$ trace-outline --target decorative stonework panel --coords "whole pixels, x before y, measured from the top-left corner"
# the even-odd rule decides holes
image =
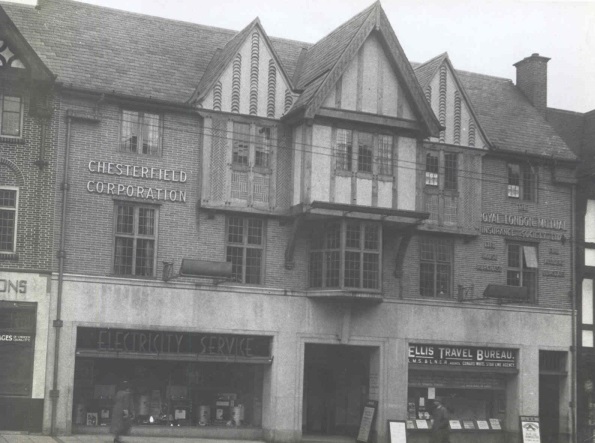
[[[25,67],[21,61],[18,58],[11,50],[8,46],[7,42],[0,40],[0,67],[8,67],[24,69]]]

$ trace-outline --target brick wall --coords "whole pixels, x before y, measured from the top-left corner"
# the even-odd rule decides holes
[[[0,254],[0,268],[31,269],[47,270],[51,268],[53,260],[52,242],[53,238],[52,223],[52,214],[54,199],[55,161],[55,139],[58,123],[54,120],[47,121],[43,154],[40,150],[42,121],[46,121],[36,114],[30,93],[31,85],[27,83],[14,82],[4,76],[8,73],[0,73],[0,81],[3,85],[2,92],[6,94],[14,94],[22,96],[24,108],[22,138],[18,139],[0,138],[0,185],[18,186],[18,213],[16,247],[16,254]],[[59,106],[57,102],[50,102],[50,108]],[[42,166],[35,163],[40,160],[48,163]]]

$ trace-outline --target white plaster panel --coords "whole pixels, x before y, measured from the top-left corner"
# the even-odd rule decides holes
[[[439,102],[440,92],[439,83],[440,85],[439,78],[439,70],[438,70],[429,85],[431,89],[431,106],[434,113],[437,119],[439,119]],[[430,137],[430,141],[437,142],[439,139],[439,137]],[[425,89],[424,92],[425,95]]]
[[[379,43],[375,37],[369,37],[364,43],[361,50],[363,51],[363,74],[362,97],[362,111],[375,114],[378,113],[378,71],[379,57],[384,56]]]
[[[30,273],[3,272],[0,273],[0,300],[37,303],[36,324],[33,361],[32,397],[37,399],[45,397],[46,363],[48,348],[49,318],[55,319],[55,313],[50,314],[50,298],[48,295],[48,276]],[[15,284],[19,288],[16,292],[14,288]]]
[[[406,100],[404,94],[401,94],[400,100],[401,99],[403,103],[402,114],[402,118],[413,120],[415,119],[415,115],[410,104],[408,100]]]
[[[231,112],[231,106],[232,84],[232,65],[229,65],[223,72],[219,80],[222,85],[222,100],[221,110],[225,112]]]
[[[312,167],[311,182],[311,201],[329,201],[331,169],[331,157],[329,153],[331,150],[331,128],[327,126],[315,125],[313,127]]]
[[[342,83],[341,108],[348,110],[356,110],[357,88],[358,62],[358,57],[355,56],[347,68],[342,77]]]
[[[294,134],[293,138],[294,142],[293,183],[293,205],[300,203],[301,199],[302,165],[302,154],[303,150],[302,141],[302,126],[299,126],[294,129]]]
[[[250,96],[250,83],[251,61],[251,33],[242,45],[239,51],[242,58],[241,70],[240,103],[240,114],[249,114]],[[233,58],[231,64],[233,67]]]
[[[397,176],[398,177],[397,190],[398,195],[397,200],[397,209],[406,210],[415,210],[416,188],[416,153],[417,145],[415,139],[403,137],[399,137],[397,143],[398,156],[397,165],[398,169]]]
[[[372,180],[367,178],[357,178],[357,190],[356,194],[357,198],[357,204],[365,206],[371,206],[372,202]]]
[[[398,92],[398,80],[389,62],[384,53],[383,54],[382,64],[383,76],[383,111],[384,115],[396,117],[397,116],[398,102],[400,99]]]
[[[206,109],[213,109],[213,91],[211,88],[211,90],[205,97],[202,102],[202,107]]]
[[[351,204],[351,177],[336,176],[335,181],[335,203],[344,203]]]
[[[388,208],[392,208],[392,197],[393,193],[392,188],[392,182],[378,181],[378,207]]]
[[[446,97],[446,136],[445,141],[450,144],[454,144],[454,123],[455,101],[455,92],[457,89],[452,73],[447,67]]]
[[[257,115],[267,117],[268,95],[268,77],[269,75],[268,64],[271,57],[268,52],[264,43],[264,41],[261,37],[260,42],[259,69],[258,86]],[[277,111],[275,108],[275,114]]]

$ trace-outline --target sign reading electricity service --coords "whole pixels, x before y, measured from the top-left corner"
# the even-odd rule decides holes
[[[409,363],[413,364],[447,366],[494,368],[517,368],[517,351],[512,349],[498,348],[490,348],[419,344],[410,344],[408,353]]]
[[[169,183],[185,183],[187,180],[187,174],[182,170],[176,170],[124,164],[93,160],[88,162],[88,170],[92,173],[120,177],[150,180],[165,182],[167,185],[145,186],[117,183],[109,181],[97,180],[91,180],[87,182],[87,190],[91,193],[104,194],[125,197],[131,197],[149,200],[180,202],[186,203],[186,192],[178,189],[171,188]]]

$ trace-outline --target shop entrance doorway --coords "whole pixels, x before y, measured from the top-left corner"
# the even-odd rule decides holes
[[[560,418],[559,411],[560,386],[559,377],[555,375],[545,375],[541,374],[539,382],[539,414],[541,426],[541,439],[542,443],[557,443],[559,434],[559,422]]]
[[[304,434],[356,436],[365,402],[368,400],[371,348],[355,346],[306,344],[305,351],[305,357],[303,411],[303,422],[302,429]]]

